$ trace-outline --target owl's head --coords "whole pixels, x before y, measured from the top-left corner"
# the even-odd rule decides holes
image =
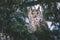
[[[40,13],[40,9],[39,11],[40,7],[39,6],[37,10],[36,8],[34,9],[31,8],[30,11],[31,9],[31,14],[32,14],[34,18]]]

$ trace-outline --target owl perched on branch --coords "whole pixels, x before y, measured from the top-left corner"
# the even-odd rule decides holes
[[[48,29],[48,27],[45,21],[44,20],[43,15],[40,10],[40,5],[37,10],[36,8],[32,9],[31,7],[28,13],[29,23],[30,26],[28,31],[31,33],[33,33],[38,29],[36,28],[42,26],[40,25],[44,26],[44,28]]]

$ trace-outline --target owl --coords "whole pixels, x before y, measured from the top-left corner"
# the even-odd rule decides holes
[[[47,25],[44,21],[43,15],[40,11],[40,7],[37,8],[39,9],[33,9],[31,8],[28,13],[29,23],[30,26],[28,31],[31,33],[33,33],[38,29],[36,28],[40,26],[41,25],[47,26],[45,25]],[[46,28],[47,28],[48,27],[46,27]]]

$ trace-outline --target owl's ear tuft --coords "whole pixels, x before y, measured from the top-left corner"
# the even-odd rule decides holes
[[[32,10],[32,7],[30,7],[30,10]]]
[[[38,12],[40,9],[40,5],[37,10]]]
[[[32,7],[31,8],[30,6],[29,11],[32,12]]]

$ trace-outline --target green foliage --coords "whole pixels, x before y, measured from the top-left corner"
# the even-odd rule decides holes
[[[30,35],[27,30],[28,30],[27,27],[25,25],[26,23],[25,23],[25,19],[23,20],[23,18],[25,18],[27,16],[27,6],[26,6],[27,4],[25,4],[27,2],[27,0],[0,0],[0,30],[2,30],[3,29],[4,33],[10,34],[9,35],[12,35],[13,34],[14,37],[16,37],[14,36],[15,34],[16,33],[17,37],[20,37],[18,35],[20,35],[20,32],[24,38],[26,38],[29,39],[30,38]],[[42,3],[42,6],[44,11],[43,13],[44,13],[44,17],[46,20],[50,20],[54,22],[60,22],[59,20],[60,20],[60,19],[59,20],[57,20],[58,17],[57,17],[58,15],[56,15],[59,10],[57,9],[57,4],[56,3],[55,0],[42,0],[41,4]],[[45,38],[48,38],[47,35],[52,35],[52,34],[48,34],[51,33],[50,31],[49,33],[46,31],[44,29],[42,30],[41,28],[36,31],[36,35],[38,36],[38,38],[45,37]],[[60,33],[59,30],[53,32],[56,35],[60,35],[59,33]],[[16,12],[17,9],[19,9],[19,12]],[[31,3],[27,5],[31,5]],[[44,7],[47,6],[47,8]],[[50,16],[50,19],[49,19]],[[22,11],[20,12],[20,11]],[[22,17],[24,17],[22,18]],[[52,18],[53,17],[53,19]],[[32,4],[33,5],[33,4]],[[19,33],[19,34],[18,33]],[[56,34],[55,33],[56,33]],[[59,36],[58,37],[59,37]]]

